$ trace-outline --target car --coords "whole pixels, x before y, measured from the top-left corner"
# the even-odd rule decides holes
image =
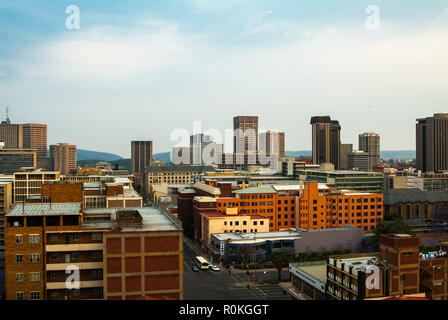
[[[199,270],[199,269],[195,264],[192,268],[193,273],[194,272],[198,272]]]
[[[210,270],[213,266],[213,264],[212,263],[208,263],[208,267]]]
[[[214,265],[212,265],[211,269],[212,271],[216,271],[216,272],[220,271],[220,268],[218,266]]]

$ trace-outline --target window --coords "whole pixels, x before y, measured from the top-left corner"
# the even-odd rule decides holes
[[[32,263],[40,262],[40,254],[30,254],[29,257],[29,261]]]
[[[58,235],[59,234],[51,234],[50,237],[50,241],[53,242],[57,242],[59,238]]]
[[[16,300],[24,300],[24,293],[22,292],[16,292]]]
[[[31,234],[29,237],[29,243],[39,243],[40,241],[40,236],[37,234]]]
[[[92,233],[91,238],[93,239],[91,240],[98,241],[102,241],[102,233]]]
[[[51,297],[58,297],[59,296],[59,292],[56,290],[52,290],[50,294]]]
[[[73,296],[80,296],[80,289],[74,289],[73,292]]]
[[[23,263],[23,255],[21,254],[17,254],[16,257],[16,263]]]
[[[16,281],[18,282],[22,282],[24,281],[23,274],[24,273],[16,273]]]
[[[16,242],[16,244],[22,244],[23,242],[23,236],[20,234],[19,234],[15,236]]]
[[[38,272],[31,272],[30,275],[30,281],[40,281],[40,273]]]
[[[40,300],[40,292],[30,292],[30,299],[33,300]]]
[[[79,235],[75,234],[73,235],[72,236],[72,241],[79,241]]]
[[[49,278],[53,280],[57,279],[58,277],[58,273],[56,272],[49,272]]]
[[[77,252],[73,252],[72,255],[72,260],[78,260],[79,258],[79,253]]]

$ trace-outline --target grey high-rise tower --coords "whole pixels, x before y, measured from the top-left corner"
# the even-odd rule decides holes
[[[359,135],[359,150],[369,153],[369,168],[379,167],[380,163],[380,135],[376,133],[372,132],[366,132]]]
[[[448,113],[438,113],[431,117],[417,119],[416,128],[416,164],[418,169],[424,172],[435,172],[448,170]]]

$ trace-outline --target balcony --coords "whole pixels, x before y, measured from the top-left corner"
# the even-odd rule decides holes
[[[90,288],[103,287],[103,281],[101,280],[98,280],[94,281],[79,281],[80,289],[85,288]],[[67,289],[65,280],[64,282],[47,282],[46,287],[47,290],[62,289]]]
[[[46,245],[46,251],[49,252],[64,252],[77,251],[75,252],[82,251],[90,251],[103,250],[103,244],[101,243],[81,243],[79,244],[62,244]]]
[[[46,270],[49,271],[54,271],[65,270],[70,266],[75,266],[79,268],[80,270],[87,269],[102,269],[103,267],[103,262],[81,262],[75,263],[77,262],[74,262],[70,263],[60,263],[46,264]]]

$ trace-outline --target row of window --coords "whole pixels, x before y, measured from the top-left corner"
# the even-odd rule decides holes
[[[32,253],[34,254],[29,254],[29,262],[32,263],[36,263],[40,262],[40,254],[38,253]],[[23,254],[16,254],[16,263],[23,263]]]
[[[38,234],[30,234],[29,237],[29,243],[31,244],[35,244],[40,242],[40,235]],[[16,244],[23,244],[23,235],[21,234],[16,234],[15,236],[15,240]]]
[[[33,282],[38,281],[40,281],[40,272],[30,272],[29,275],[29,281]],[[24,277],[23,273],[16,273],[16,281],[18,282],[22,282],[24,281]]]
[[[266,194],[256,195],[252,194],[254,195],[242,195],[241,194],[240,199],[273,199],[273,194]]]
[[[252,222],[253,225],[257,225],[258,223],[258,222],[261,224],[259,225],[264,225],[264,221],[263,220],[259,221],[257,221],[256,220]],[[239,226],[239,221],[234,221],[235,222],[235,226]],[[247,225],[247,221],[242,221],[242,225]],[[233,221],[230,221],[229,220],[229,225],[231,226],[233,225]],[[227,221],[224,221],[224,225],[227,225]]]
[[[41,297],[40,291],[33,291],[31,292],[30,293],[30,300],[40,300],[40,295]],[[25,293],[23,292],[16,292],[16,299],[19,300],[25,300]]]

